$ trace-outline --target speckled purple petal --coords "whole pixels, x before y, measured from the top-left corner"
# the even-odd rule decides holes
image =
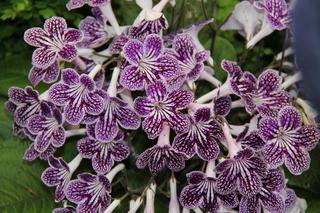
[[[167,118],[167,120],[171,128],[172,128],[178,133],[183,132],[189,127],[190,123],[190,121],[187,115],[179,112],[175,113],[172,113],[172,115],[169,115],[171,116]]]
[[[133,40],[129,40],[124,47],[124,56],[129,63],[133,65],[138,65],[138,63],[141,58],[143,54],[143,45],[139,40],[131,39]]]
[[[240,142],[242,146],[251,148],[255,150],[261,150],[265,145],[265,143],[259,135],[259,131],[255,130],[248,135],[244,138],[239,141]]]
[[[178,74],[181,73],[180,68],[176,60],[172,57],[168,55],[161,55],[157,60],[157,66],[156,64],[159,74],[162,75],[164,78],[169,79],[170,79],[174,77]]]
[[[218,176],[216,183],[216,191],[221,194],[224,195],[229,194],[234,191],[235,191],[237,186],[236,182],[236,177],[233,176],[233,174],[229,174],[225,172]]]
[[[264,188],[265,188],[271,191],[275,191],[280,192],[284,189],[285,185],[285,178],[283,172],[278,169],[272,169],[270,170],[269,170],[266,176],[262,178],[262,180]]]
[[[77,55],[77,50],[75,46],[74,45],[66,44],[58,53],[61,58],[66,61],[69,62],[74,61],[72,60],[76,59]]]
[[[108,113],[108,114],[107,118],[106,116],[100,117],[100,118],[96,124],[95,129],[95,133],[96,137],[98,140],[107,142],[112,140],[116,135],[118,131],[118,127],[116,121],[116,117],[112,114]]]
[[[68,100],[70,96],[69,90],[70,88],[68,85],[60,83],[55,83],[57,84],[52,85],[49,90],[48,95],[49,95],[49,99],[55,104],[61,106],[61,105],[65,105]]]
[[[57,80],[59,73],[60,70],[58,62],[56,62],[52,64],[52,65],[45,69],[41,69],[36,67],[32,67],[29,73],[28,78],[32,85],[36,86],[40,81],[42,81],[49,84]]]
[[[33,46],[37,47],[41,47],[43,44],[42,38],[45,38],[49,36],[47,34],[42,28],[36,27],[32,28],[31,28],[25,31],[24,36],[24,41],[30,45]]]
[[[311,160],[308,152],[304,150],[297,147],[296,148],[286,155],[285,164],[288,169],[290,172],[291,173],[295,175],[299,175],[303,172],[309,169]]]
[[[176,35],[173,43],[173,47],[180,57],[179,60],[183,62],[191,61],[194,54],[194,51],[196,48],[190,35],[186,34],[179,34],[177,35]]]
[[[67,24],[64,18],[55,16],[53,16],[45,21],[44,26],[45,31],[49,33],[51,36],[55,36],[64,35],[65,32],[67,28]]]
[[[205,71],[204,70],[204,64],[202,63],[197,63],[197,65],[196,63],[194,67],[187,75],[188,79],[194,81],[199,79],[201,72]]]
[[[75,69],[69,68],[65,68],[67,69],[62,70],[62,74],[61,77],[64,83],[70,86],[78,84],[80,82],[80,78],[79,75]]]
[[[205,178],[205,174],[203,172],[197,171],[193,171],[191,172],[186,174],[186,177],[189,184],[197,184],[204,180]]]
[[[15,104],[22,104],[26,102],[27,98],[26,94],[25,93],[24,89],[16,87],[10,87],[8,91],[8,95],[10,100],[11,101]]]
[[[271,212],[280,213],[284,212],[284,211],[285,205],[284,207],[284,202],[280,195],[272,193],[268,191],[263,189],[260,193],[260,199],[263,207]]]
[[[43,182],[44,183],[48,186],[56,186],[62,182],[64,180],[61,177],[61,170],[57,169],[58,168],[53,168],[49,167],[42,173],[41,178]]]
[[[83,100],[75,100],[71,102],[70,102],[66,105],[64,109],[65,117],[66,121],[71,124],[74,125],[75,125],[79,124],[82,120],[85,114],[85,107],[83,102],[81,101]]]
[[[239,209],[239,213],[252,213],[261,212],[261,206],[259,200],[256,196],[247,197],[243,196],[240,202]]]
[[[296,108],[289,106],[282,108],[279,112],[279,113],[278,117],[280,126],[284,128],[287,131],[293,130],[298,128],[301,126],[302,122],[302,118],[300,113]]]
[[[134,102],[134,108],[139,115],[144,117],[150,115],[153,109],[153,103],[148,98],[144,97],[137,97]]]
[[[131,109],[127,107],[118,107],[117,109],[116,107],[117,120],[118,122],[121,126],[122,127],[126,129],[138,129],[140,126],[140,119],[136,112],[135,112]]]
[[[171,104],[177,109],[183,109],[187,107],[193,100],[193,93],[189,91],[183,90],[176,90],[169,93],[167,98],[167,102]]]
[[[197,142],[197,149],[196,151],[199,157],[204,160],[208,160],[206,161],[217,159],[218,156],[220,152],[220,149],[218,145],[216,140],[212,137],[209,136],[209,137]]]
[[[263,140],[267,142],[268,141],[275,139],[278,136],[279,132],[279,128],[280,128],[277,120],[273,118],[269,117],[264,117],[266,118],[262,118],[259,123],[259,128],[260,134]]]
[[[151,98],[156,101],[162,101],[167,94],[166,86],[165,86],[163,82],[159,81],[158,81],[154,84],[152,84],[147,87],[146,92],[147,96]]]
[[[226,195],[221,195],[219,194],[217,195],[220,201],[221,205],[225,208],[234,208],[238,206],[239,202],[238,197],[236,192],[231,193]]]
[[[80,30],[76,29],[70,28],[66,31],[65,36],[65,38],[67,42],[77,42],[81,41],[83,37],[83,33]]]
[[[195,59],[196,57],[197,62],[202,62],[206,61],[209,57],[210,56],[210,52],[205,50],[198,52],[195,54]]]
[[[148,35],[145,39],[143,47],[144,47],[144,53],[148,55],[148,57],[153,57],[151,58],[158,57],[161,53],[163,48],[163,44],[162,40],[160,36],[156,34],[150,34],[152,35]]]
[[[82,7],[87,1],[88,0],[69,0],[66,6],[68,10],[70,10]]]
[[[52,134],[53,139],[52,140],[51,144],[55,147],[57,148],[62,146],[64,143],[66,138],[65,133],[65,131],[63,127],[58,127]]]
[[[98,114],[102,113],[105,101],[104,100],[102,97],[95,93],[91,94],[88,94],[86,97],[86,101],[85,99],[86,105],[86,112],[93,115],[100,115]]]
[[[205,107],[197,109],[195,113],[194,112],[194,117],[196,122],[205,121],[203,122],[208,121],[209,121],[209,120],[211,116],[211,112],[210,108]]]
[[[27,127],[29,131],[33,134],[37,134],[41,131],[45,129],[46,129],[47,121],[45,117],[41,115],[36,115],[34,116],[33,116],[28,120]]]
[[[147,133],[149,139],[154,139],[159,135],[163,128],[163,124],[161,115],[158,112],[157,114],[156,112],[155,117],[148,117],[143,121],[142,126],[143,130]]]
[[[100,174],[104,174],[109,171],[112,167],[113,163],[113,160],[107,150],[109,149],[106,149],[106,151],[101,150],[100,152],[96,152],[93,156],[92,159],[92,166],[95,171]]]
[[[164,154],[165,150],[162,149],[164,148],[156,147],[154,148],[154,152],[152,156],[150,156],[148,165],[150,172],[154,175],[160,172],[165,166],[167,162],[166,163],[166,158]]]
[[[220,97],[213,101],[213,110],[215,115],[225,116],[228,115],[231,109],[231,105],[232,101],[230,96],[223,96],[225,97]]]
[[[151,148],[147,149],[142,153],[139,155],[136,161],[136,164],[137,168],[141,169],[147,166],[149,162],[150,157],[154,154],[155,151],[152,146]]]
[[[182,206],[188,208],[188,209],[192,209],[197,208],[200,204],[202,200],[201,192],[197,186],[191,185],[187,185],[189,186],[184,187],[182,191],[181,190],[180,198],[179,200]]]
[[[49,147],[51,138],[52,136],[52,134],[51,134],[46,131],[43,131],[39,134],[38,134],[35,140],[35,147],[34,147],[36,151],[41,152],[39,153],[43,152]]]
[[[85,197],[84,198],[86,191],[87,193],[88,187],[88,183],[77,179],[69,182],[66,189],[66,195],[67,199],[71,201],[71,202],[78,203],[82,201]]]
[[[24,160],[31,161],[35,160],[39,155],[39,152],[35,150],[34,145],[34,143],[32,143],[25,152],[23,158]]]
[[[265,70],[263,73],[262,72],[258,78],[258,90],[262,92],[268,93],[279,90],[281,87],[282,78],[280,77],[278,72],[276,70],[268,69],[269,70]]]
[[[122,86],[130,90],[140,90],[144,89],[144,76],[142,72],[141,73],[137,66],[132,65],[134,66],[128,66],[121,72],[120,79],[119,81]]]
[[[195,144],[194,135],[189,133],[190,132],[186,132],[186,133],[176,135],[173,142],[173,148],[181,152],[185,153],[188,157],[189,158],[193,157],[193,154],[194,156],[196,150],[195,148]]]
[[[265,161],[269,164],[271,168],[276,168],[284,163],[285,148],[280,147],[280,146],[275,143],[271,143],[273,144],[267,144],[263,152],[264,153]]]
[[[285,208],[286,212],[290,212],[293,208],[294,207],[297,200],[297,195],[296,197],[295,191],[289,188],[286,188],[285,191],[286,195],[285,202]]]
[[[167,153],[167,166],[171,171],[176,172],[180,171],[185,168],[185,164],[186,156],[182,153],[172,149],[169,149]]]
[[[88,137],[85,138],[81,139],[80,139],[77,144],[77,149],[83,158],[87,158],[91,159],[98,148],[98,144],[95,140]]]
[[[239,192],[243,195],[247,196],[251,196],[256,194],[261,190],[262,184],[260,177],[256,174],[254,173],[250,173],[249,175],[243,176],[239,178]]]
[[[320,139],[320,133],[318,128],[312,125],[305,125],[298,130],[298,134],[297,138],[299,142],[298,143],[302,145],[307,151],[309,151],[315,148],[317,145]]]
[[[57,56],[57,53],[54,51],[45,47],[39,47],[33,52],[32,59],[32,65],[34,65],[36,67],[44,69],[48,67],[53,64],[56,60]]]

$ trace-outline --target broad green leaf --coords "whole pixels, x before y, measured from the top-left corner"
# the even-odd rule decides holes
[[[306,213],[320,213],[320,198],[316,199],[315,199],[308,202],[308,207]]]

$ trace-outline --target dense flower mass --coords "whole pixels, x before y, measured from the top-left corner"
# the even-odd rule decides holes
[[[8,92],[9,99],[5,105],[14,118],[13,133],[33,141],[23,155],[25,160],[31,161],[39,158],[48,162],[49,166],[40,177],[46,186],[56,188],[55,201],[64,205],[55,209],[55,213],[79,212],[84,213],[110,213],[131,196],[130,203],[128,212],[133,213],[138,211],[142,203],[146,203],[144,213],[154,213],[157,192],[170,194],[169,210],[176,213],[192,210],[215,213],[258,213],[262,212],[281,213],[295,213],[305,211],[305,202],[296,195],[293,189],[288,188],[283,171],[284,166],[294,175],[300,175],[309,168],[311,159],[308,152],[316,147],[320,138],[320,132],[316,122],[316,113],[292,86],[300,80],[299,73],[291,75],[290,71],[298,70],[296,66],[286,59],[283,51],[281,62],[277,57],[265,68],[263,62],[257,67],[245,64],[257,59],[247,60],[247,53],[262,39],[276,30],[285,30],[290,27],[290,4],[282,0],[241,1],[222,25],[221,30],[236,30],[246,38],[246,45],[238,45],[237,52],[247,48],[238,62],[235,57],[221,58],[227,54],[216,55],[218,50],[213,51],[224,39],[215,39],[216,30],[212,24],[213,19],[204,20],[179,29],[180,15],[169,23],[163,11],[168,2],[173,6],[176,1],[160,0],[154,6],[151,0],[135,0],[141,11],[129,26],[120,26],[112,9],[111,0],[69,0],[66,7],[70,10],[87,5],[91,6],[94,17],[89,16],[80,21],[79,29],[68,28],[65,19],[61,17],[52,17],[46,20],[43,28],[36,27],[25,31],[24,38],[28,44],[37,48],[33,53],[31,70],[28,77],[34,88],[27,86],[23,88],[12,86]],[[197,33],[207,26],[211,27],[213,40],[202,44]],[[36,86],[41,82],[49,85],[45,88]],[[253,72],[244,71],[240,68],[249,67]],[[75,155],[74,159],[66,162],[70,155]],[[259,58],[264,52],[262,44]],[[111,184],[115,176],[119,179]],[[258,53],[255,49],[250,54]],[[230,49],[227,44],[225,52]]]

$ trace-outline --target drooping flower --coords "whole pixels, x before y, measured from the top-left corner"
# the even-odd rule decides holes
[[[270,117],[266,117],[261,120],[259,124],[259,128],[262,139],[267,143],[264,150],[265,161],[269,164],[271,168],[276,168],[284,163],[292,174],[299,175],[310,167],[310,158],[308,151],[314,149],[320,139],[320,134],[318,128],[312,125],[308,125],[302,126],[302,118],[300,112],[295,108],[291,106],[287,106],[280,110],[277,118]]]
[[[88,75],[84,74],[79,75],[74,69],[68,68],[62,71],[62,82],[52,85],[49,90],[49,97],[51,101],[55,104],[59,106],[64,106],[64,112],[66,121],[71,124],[75,125],[80,123],[84,117],[85,113],[96,115],[102,112],[103,110],[104,101],[102,97],[98,95],[96,91],[96,87],[95,83]]]
[[[49,84],[55,82],[58,78],[60,71],[59,62],[57,61],[53,63],[53,64],[46,68],[38,68],[34,66],[31,69],[29,73],[28,78],[32,85],[35,86],[40,82],[42,81],[45,83]]]
[[[170,144],[170,128],[168,124],[164,124],[164,127],[158,139],[157,145],[147,149],[142,153],[138,156],[136,163],[137,167],[141,169],[148,165],[149,169],[152,174],[156,174],[160,172],[165,166],[172,171],[176,172],[182,170],[185,166],[185,160],[188,158],[185,154],[174,149]]]
[[[11,87],[8,92],[9,99],[10,103],[15,105],[15,108],[13,112],[14,114],[14,120],[16,124],[22,127],[26,127],[28,119],[34,115],[39,114],[40,114],[41,110],[40,106],[42,101],[40,100],[39,99],[39,93],[35,90],[28,86],[24,88],[24,89],[16,87]]]
[[[248,72],[242,72],[241,68],[234,62],[224,60],[222,63],[222,68],[229,73],[230,77],[230,82],[233,92],[237,95],[241,97],[244,101],[246,109],[249,113],[253,113],[256,109],[262,115],[276,116],[277,112],[286,105],[290,105],[291,99],[288,93],[281,89],[281,82],[282,80],[277,71],[269,69],[264,71],[257,80],[255,76]]]
[[[257,33],[261,26],[263,18],[263,13],[258,11],[253,4],[248,1],[240,1],[235,7],[233,11],[231,16],[228,18],[227,22],[222,25],[221,28],[223,30],[236,30],[249,41],[253,36],[253,35]]]
[[[164,49],[163,44],[161,37],[155,34],[147,36],[143,43],[138,40],[134,39],[129,40],[124,47],[124,57],[129,63],[131,65],[126,67],[121,74],[120,79],[120,84],[126,88],[133,90],[140,90],[144,89],[146,85],[153,83],[160,79],[160,76],[169,79],[176,75],[177,72],[179,72],[179,67],[175,59],[168,55],[162,53]]]
[[[220,206],[227,208],[235,208],[239,203],[236,192],[232,192],[224,195],[220,194],[216,191],[216,187],[215,178],[208,176],[202,172],[198,171],[194,171],[187,174],[187,180],[189,184],[188,186],[184,187],[180,195],[180,202],[182,206],[191,209],[200,208],[206,212],[216,212]]]
[[[82,41],[77,44],[78,47],[89,48],[96,48],[102,45],[107,42],[110,36],[110,30],[106,24],[106,19],[99,8],[92,8],[92,10],[91,10],[95,17],[89,16],[82,20],[79,25],[79,29],[82,31],[84,36]]]
[[[55,194],[55,198],[56,202],[58,202],[62,201],[65,197],[65,190],[67,185],[71,179],[72,174],[79,165],[81,161],[81,157],[78,155],[75,159],[68,164],[61,158],[59,158],[49,157],[49,160],[48,160],[50,167],[45,170],[42,174],[41,178],[44,183],[48,186],[52,187],[55,186],[56,188]]]
[[[117,137],[113,141],[107,142],[102,142],[93,138],[87,137],[82,139],[78,141],[77,147],[79,152],[83,158],[91,159],[93,168],[96,172],[100,174],[104,174],[110,170],[114,164],[114,160],[120,162],[128,157],[130,152],[129,148],[125,142],[123,142],[123,137]]]
[[[218,140],[224,136],[219,124],[215,120],[211,118],[210,108],[199,108],[190,119],[191,123],[187,130],[180,134],[176,135],[173,144],[173,148],[186,154],[190,158],[196,153],[202,159],[206,161],[216,159],[220,152],[218,144]]]
[[[64,144],[66,136],[65,135],[65,130],[63,127],[63,117],[59,109],[53,106],[47,105],[49,104],[41,103],[42,114],[32,116],[28,121],[27,126],[28,130],[34,135],[37,135],[35,139],[34,146],[35,150],[41,153],[48,149],[49,146],[51,145],[56,148],[60,147]]]
[[[187,34],[180,34],[176,35],[173,41],[173,49],[169,49],[165,51],[168,52],[168,53],[178,60],[179,67],[181,68],[181,73],[176,74],[183,75],[186,80],[190,80],[194,81],[198,79],[200,75],[200,73],[204,71],[204,63],[208,58],[210,53],[204,50],[202,51],[197,51],[196,47],[193,40],[192,41],[192,37]]]
[[[70,62],[77,57],[77,50],[75,46],[76,43],[82,40],[83,35],[79,30],[71,28],[67,28],[67,24],[64,18],[60,17],[51,17],[45,21],[44,29],[38,27],[32,28],[27,30],[24,35],[24,39],[28,44],[37,48],[34,52],[32,58],[32,64],[36,67],[43,69],[47,68],[58,60],[62,59],[63,60]]]
[[[278,170],[269,170],[266,176],[262,178],[262,187],[260,191],[256,195],[248,197],[247,196],[243,196],[240,202],[240,207],[239,212],[244,213],[261,212],[262,207],[264,209],[274,213],[283,213],[285,208],[285,204],[280,194],[280,193],[284,188],[285,185],[284,180],[284,176],[282,172]]]
[[[232,192],[238,189],[241,194],[247,196],[251,196],[256,194],[261,191],[262,183],[261,179],[265,176],[266,170],[266,165],[264,161],[255,155],[251,149],[245,149],[240,151],[233,157],[222,162],[217,165],[216,170],[218,176],[216,184],[216,191],[222,194],[227,194]]]
[[[157,81],[156,83],[148,86],[146,92],[148,97],[139,97],[135,99],[134,106],[135,109],[140,116],[145,117],[142,126],[145,131],[150,139],[156,138],[163,129],[163,123],[167,122],[175,131],[180,132],[184,131],[190,124],[188,117],[184,114],[178,111],[184,109],[191,103],[193,98],[193,94],[189,91],[181,90],[177,90],[168,92],[166,87],[163,82]]]
[[[138,129],[140,125],[140,119],[136,112],[126,103],[120,99],[116,97],[110,97],[107,93],[99,91],[100,96],[104,98],[104,103],[102,112],[98,115],[91,115],[85,116],[84,123],[88,124],[93,126],[95,130],[95,138],[100,141],[105,142],[112,141],[117,135],[119,131],[119,125],[125,129],[132,129],[130,130]]]
[[[67,186],[66,191],[66,196],[68,200],[77,204],[77,209],[76,207],[77,212],[81,213],[96,212],[103,213],[106,208],[110,205],[111,201],[110,193],[111,191],[111,184],[107,177],[103,175],[93,175],[89,173],[80,173],[77,180],[71,180]]]

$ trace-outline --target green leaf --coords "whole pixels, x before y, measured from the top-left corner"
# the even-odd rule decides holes
[[[222,60],[224,59],[236,61],[237,59],[237,54],[235,49],[231,43],[227,40],[219,36],[217,37],[216,38],[215,43],[213,51],[213,55],[215,63],[215,66],[216,76],[218,79],[223,81],[226,78],[227,74],[221,67],[220,65]]]
[[[320,213],[320,199],[316,199],[312,200],[309,202],[308,203],[308,207],[306,213]]]

